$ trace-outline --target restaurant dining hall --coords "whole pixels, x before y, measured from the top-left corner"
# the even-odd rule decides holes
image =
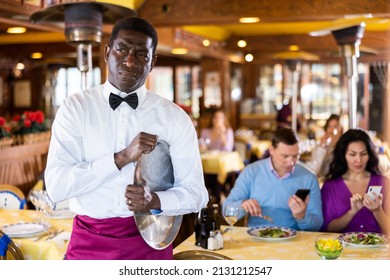
[[[367,260],[390,260],[390,207],[389,116],[390,4],[385,1],[355,0],[323,1],[289,0],[278,1],[162,0],[97,1],[69,0],[1,0],[0,11],[0,260],[58,260],[173,260],[264,260]]]

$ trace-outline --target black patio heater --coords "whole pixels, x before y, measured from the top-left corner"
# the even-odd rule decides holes
[[[298,124],[297,115],[298,104],[299,84],[299,77],[301,72],[302,62],[300,59],[287,59],[285,62],[288,68],[292,73],[293,77],[292,82],[292,91],[293,89],[292,96],[291,108],[292,112],[292,127],[293,131],[297,133],[298,131],[297,122]]]
[[[51,6],[41,11],[34,13],[30,16],[30,21],[37,23],[48,23],[62,27],[64,23],[66,42],[69,44],[76,47],[77,51],[77,66],[81,74],[81,89],[86,89],[87,85],[87,72],[92,69],[92,46],[97,45],[101,43],[102,33],[102,23],[113,24],[120,18],[138,15],[135,11],[129,8],[112,4],[97,2],[73,2],[71,3],[65,3]]]
[[[349,128],[357,128],[357,85],[358,77],[357,62],[357,58],[360,56],[359,47],[361,40],[363,37],[365,28],[365,24],[363,21],[362,23],[349,27],[337,30],[333,30],[332,33],[337,42],[339,49],[340,54],[344,59],[345,74],[348,80],[348,89],[349,119],[348,117],[349,124]]]

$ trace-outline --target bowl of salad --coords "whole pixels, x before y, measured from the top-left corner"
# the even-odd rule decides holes
[[[316,237],[315,242],[315,249],[317,253],[322,259],[331,260],[336,259],[340,257],[343,251],[344,247],[344,242],[342,238],[341,239],[339,235],[333,234],[321,234]]]

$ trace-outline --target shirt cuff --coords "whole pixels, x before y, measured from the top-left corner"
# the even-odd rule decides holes
[[[96,174],[105,174],[105,176],[109,176],[113,174],[113,172],[116,176],[121,174],[121,172],[117,167],[114,160],[114,156],[113,154],[109,154],[107,155],[102,157],[94,161],[93,160],[93,164],[92,168]]]

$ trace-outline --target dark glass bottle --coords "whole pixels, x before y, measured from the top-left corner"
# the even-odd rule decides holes
[[[201,221],[202,217],[201,215],[201,211],[197,213],[195,213],[194,218],[194,224],[195,240],[195,244],[196,246],[200,246],[201,227]]]
[[[200,233],[200,246],[205,249],[207,249],[207,245],[209,234],[209,221],[208,208],[204,208],[201,210],[201,214]]]
[[[221,220],[219,213],[219,208],[218,204],[213,204],[211,208],[211,226],[210,230],[220,230]]]

